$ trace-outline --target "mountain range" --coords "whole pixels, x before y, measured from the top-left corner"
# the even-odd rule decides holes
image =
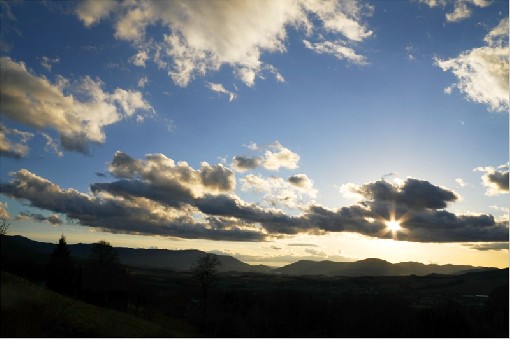
[[[313,275],[336,276],[386,276],[442,274],[459,274],[474,271],[497,269],[493,267],[475,267],[468,265],[449,265],[426,264],[415,262],[403,262],[394,264],[381,259],[370,258],[353,262],[335,262],[326,260],[320,261],[301,260],[279,268],[274,268],[263,265],[251,265],[243,262],[231,256],[223,255],[217,255],[221,263],[220,271],[227,272],[251,272],[286,275]],[[140,249],[115,247],[121,263],[127,266],[150,268],[160,268],[178,271],[189,271],[195,261],[207,253],[196,249],[182,250],[152,249]],[[35,241],[25,237],[14,235],[16,236],[5,236],[2,241],[2,255],[17,256],[29,256],[41,261],[47,260],[56,244]],[[93,244],[67,244],[72,256],[78,260],[86,260],[90,253]]]

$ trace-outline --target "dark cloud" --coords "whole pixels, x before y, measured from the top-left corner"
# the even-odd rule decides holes
[[[47,217],[39,213],[21,212],[16,216],[16,220],[33,220],[39,222],[46,222],[50,223],[54,225],[58,225],[62,224],[62,221],[58,214],[53,214]]]
[[[99,177],[107,177],[108,175],[102,172],[95,172],[95,175]]]
[[[482,181],[484,186],[488,188],[486,194],[490,196],[495,195],[507,193],[509,192],[509,169],[508,164],[499,166],[497,169],[491,166],[474,168],[475,171],[486,172],[482,176]]]
[[[188,204],[192,202],[193,198],[192,192],[184,187],[181,186],[177,183],[171,182],[163,187],[155,184],[145,182],[135,179],[131,180],[124,179],[109,183],[95,183],[90,186],[91,191],[95,193],[106,192],[116,196],[121,196],[125,198],[130,198],[141,197],[159,202],[168,206],[177,207],[183,204]]]
[[[306,220],[299,217],[288,216],[282,212],[267,210],[258,207],[252,204],[244,203],[238,199],[227,195],[211,195],[209,194],[195,202],[195,206],[203,213],[209,215],[233,217],[251,223],[259,223],[267,232],[277,234],[295,234],[303,231],[308,228]]]
[[[367,199],[379,202],[390,202],[403,205],[413,209],[441,209],[446,207],[448,203],[457,200],[457,195],[453,192],[431,184],[430,182],[416,179],[407,179],[403,187],[397,187],[390,184],[383,180],[378,181],[361,186],[358,192]]]
[[[487,175],[489,182],[495,184],[500,191],[504,191],[508,192],[509,190],[509,171],[505,172],[495,171],[494,173],[490,173]]]
[[[122,199],[110,198],[98,195],[90,196],[71,189],[65,190],[54,184],[23,169],[15,173],[13,179],[8,183],[1,183],[0,188],[2,193],[14,198],[28,200],[32,206],[64,214],[69,218],[78,220],[80,224],[115,233],[141,234],[171,236],[186,238],[202,238],[214,240],[253,241],[259,241],[264,239],[264,235],[258,229],[245,227],[245,223],[240,222],[236,224],[235,222],[219,227],[217,223],[197,221],[182,211],[166,207],[149,200],[135,197],[128,199]]]
[[[231,165],[235,170],[240,171],[244,171],[254,169],[262,164],[262,159],[259,157],[253,157],[235,156]]]
[[[64,135],[65,134],[60,135],[60,142],[63,148],[68,151],[72,151],[81,153],[85,155],[90,155],[89,141],[85,134],[81,133],[82,134]]]
[[[495,243],[488,243],[474,244],[470,243],[465,245],[466,246],[477,250],[484,251],[495,250],[493,251],[509,250],[509,243],[507,242],[497,242]]]
[[[392,185],[382,180],[359,186],[355,189],[366,199],[357,204],[332,210],[318,205],[308,206],[302,215],[293,216],[276,209],[266,209],[254,204],[245,202],[232,193],[235,181],[233,172],[220,165],[212,166],[203,162],[199,170],[195,170],[186,163],[177,163],[161,154],[148,155],[145,160],[138,160],[118,151],[110,165],[110,172],[119,179],[108,183],[97,183],[90,185],[92,194],[85,194],[72,189],[65,189],[24,169],[14,173],[11,181],[0,184],[1,193],[12,198],[27,200],[32,206],[58,213],[85,225],[116,233],[150,234],[186,238],[202,238],[216,240],[253,241],[300,233],[354,232],[371,237],[420,242],[508,242],[508,222],[497,222],[492,215],[458,215],[445,210],[446,205],[458,198],[454,192],[422,180],[408,179],[400,185]],[[386,223],[392,215],[401,222],[401,230],[396,234],[387,229]]]

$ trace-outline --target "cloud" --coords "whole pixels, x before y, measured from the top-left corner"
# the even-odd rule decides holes
[[[1,123],[0,124],[0,156],[4,157],[8,157],[18,159],[24,157],[28,154],[29,150],[27,142],[34,137],[34,134],[29,132],[24,132],[16,129],[12,129],[8,128]],[[9,135],[19,140],[16,141],[7,139]]]
[[[274,177],[264,178],[257,175],[249,174],[240,180],[242,184],[242,191],[251,191],[263,193],[263,201],[266,206],[275,208],[281,206],[289,208],[303,208],[310,204],[310,200],[316,197],[317,190],[313,188],[313,182],[304,174],[295,175],[286,180],[282,178]]]
[[[148,154],[144,160],[137,159],[118,151],[110,164],[110,172],[116,181],[90,184],[90,193],[82,193],[73,189],[64,189],[55,184],[24,169],[11,173],[12,180],[0,184],[0,190],[5,196],[26,201],[32,206],[60,214],[83,225],[114,233],[158,235],[184,238],[239,241],[262,241],[302,233],[324,234],[331,232],[355,232],[369,237],[419,242],[508,242],[508,220],[497,220],[491,215],[457,215],[446,210],[447,205],[459,198],[458,194],[446,188],[434,185],[427,181],[410,178],[397,184],[391,184],[382,180],[368,183],[355,187],[363,199],[356,204],[332,210],[310,202],[300,214],[293,216],[274,208],[266,208],[244,201],[235,194],[235,179],[232,171],[220,164],[214,165],[202,163],[200,169],[194,169],[184,162],[179,163],[161,154]],[[264,190],[274,184],[287,188],[303,189],[281,178],[264,178],[252,176]],[[393,217],[401,223],[401,230],[396,234],[388,230],[385,222]]]
[[[228,95],[229,97],[229,101],[231,102],[236,99],[237,96],[238,95],[233,92],[229,91],[224,88],[222,84],[209,82],[207,83],[209,88],[210,89],[215,92]]]
[[[486,173],[482,176],[482,182],[485,187],[487,187],[486,195],[491,196],[500,194],[504,194],[509,192],[509,170],[508,165],[500,165],[497,170],[493,166],[482,167],[478,167],[473,170]]]
[[[482,251],[494,251],[509,250],[509,243],[507,242],[499,242],[495,243],[486,243],[476,244],[469,243],[471,244],[465,244],[465,246],[470,247],[470,248]]]
[[[288,1],[290,0],[276,1],[265,0],[213,1],[204,0],[192,1],[179,0],[171,1],[149,1],[137,2],[131,1],[100,3],[91,0],[79,4],[76,14],[87,27],[111,16],[116,38],[131,42],[138,52],[132,62],[144,66],[146,60],[150,58],[161,68],[165,70],[177,85],[184,87],[197,76],[202,76],[209,72],[218,70],[224,65],[230,66],[235,76],[248,86],[253,86],[258,77],[263,77],[264,72],[272,73],[279,82],[284,79],[272,65],[262,62],[263,53],[284,53],[286,49],[285,43],[289,29],[303,31],[309,40],[315,37],[333,36],[337,47],[348,45],[349,51],[339,48],[335,55],[343,54],[348,58],[364,58],[353,51],[354,43],[359,43],[373,34],[363,22],[364,18],[371,15],[373,8],[354,0],[344,1],[323,1],[319,2],[304,0]],[[158,25],[164,29],[163,38],[157,39],[146,37],[147,28]],[[323,37],[320,43],[325,43]]]
[[[85,26],[90,27],[109,15],[114,9],[118,7],[117,1],[105,0],[107,1],[83,1],[79,3],[76,12],[77,15],[84,24]]]
[[[384,222],[393,218],[400,221],[401,229],[396,236],[396,240],[423,242],[459,242],[488,241],[499,242],[508,240],[508,221],[496,221],[492,215],[459,215],[446,211],[447,204],[458,200],[458,194],[453,191],[434,185],[426,181],[409,178],[400,185],[393,185],[381,180],[359,186],[356,190],[365,199],[355,205],[341,208],[335,211],[319,206],[311,206],[304,217],[310,222],[310,226],[314,226],[328,232],[356,232],[370,237],[387,238],[394,238],[395,235],[388,231]]]
[[[503,112],[509,110],[509,100],[508,96],[509,88],[508,80],[509,76],[509,71],[508,56],[509,52],[508,43],[508,18],[505,18],[490,32],[485,37],[486,46],[481,47],[466,51],[454,58],[443,60],[435,57],[435,63],[444,71],[451,71],[457,78],[459,82],[447,88],[455,87],[465,94],[469,100],[487,105],[489,110]]]
[[[7,203],[4,203],[0,202],[0,218],[5,220],[9,220],[10,218],[10,216],[7,210]]]
[[[279,170],[280,168],[295,169],[297,168],[300,157],[298,154],[293,152],[287,148],[282,146],[277,140],[271,145],[269,147],[270,149],[265,152],[264,155],[263,167],[270,170]]]
[[[243,172],[245,171],[254,169],[258,167],[262,163],[262,159],[259,157],[253,157],[253,158],[242,156],[235,156],[232,161],[231,166],[235,171],[239,172]]]
[[[44,56],[42,58],[41,64],[47,71],[51,72],[53,64],[59,63],[60,61],[61,60],[57,57],[55,58],[51,58]]]
[[[471,7],[486,7],[491,5],[491,1],[487,0],[455,0],[451,1],[443,0],[420,0],[420,3],[424,3],[430,7],[445,7],[448,5],[453,4],[453,10],[450,12],[445,14],[445,17],[448,22],[458,22],[471,17],[472,11]]]
[[[329,256],[323,251],[316,250],[314,249],[308,248],[304,250],[305,252],[314,256],[321,257],[323,258]]]
[[[268,170],[279,170],[280,168],[293,169],[297,169],[300,158],[298,154],[283,146],[278,140],[264,147],[260,147],[253,143],[248,146],[249,149],[263,154],[259,156],[235,156],[231,164],[232,168],[238,172],[242,172],[256,168],[260,166]]]
[[[146,63],[146,62],[149,58],[149,56],[147,52],[143,50],[139,50],[136,55],[135,55],[129,60],[135,65],[141,67],[145,67]]]
[[[42,132],[41,133],[41,134],[46,140],[45,150],[48,151],[48,150],[52,150],[58,157],[62,157],[63,156],[63,152],[59,149],[58,145],[51,136],[46,133]]]
[[[145,86],[148,82],[148,77],[146,76],[142,77],[138,80],[137,86],[140,88],[146,87]]]
[[[61,225],[62,221],[59,215],[57,214],[53,214],[47,217],[39,213],[21,212],[14,218],[17,220],[27,220],[39,222],[47,222],[53,225]]]
[[[62,189],[57,185],[26,170],[22,169],[12,174],[13,178],[10,182],[0,184],[2,194],[29,201],[31,206],[36,207],[63,214],[72,219],[78,220],[80,224],[109,232],[118,233],[175,236],[183,238],[201,238],[215,240],[248,241],[256,241],[261,240],[265,237],[258,229],[247,227],[242,223],[230,223],[219,228],[217,227],[219,223],[197,220],[192,216],[200,212],[190,207],[182,209],[176,209],[149,199],[130,195],[119,196],[106,192],[96,192],[92,194],[85,194],[72,189]]]
[[[148,154],[145,161],[135,159],[118,150],[109,166],[110,173],[117,178],[124,179],[131,179],[125,183],[137,183],[136,179],[140,179],[145,183],[152,185],[152,189],[158,191],[161,189],[165,191],[169,190],[186,195],[186,199],[200,197],[208,193],[225,193],[232,192],[235,188],[235,177],[233,172],[229,169],[220,164],[216,165],[210,165],[206,162],[202,162],[200,170],[195,170],[189,166],[186,162],[178,162],[178,163],[162,154]]]
[[[464,187],[468,185],[462,178],[456,178],[455,181],[460,187]]]
[[[144,100],[140,92],[117,88],[112,94],[102,90],[103,84],[99,79],[94,80],[87,76],[73,83],[60,76],[55,83],[51,83],[47,78],[35,75],[32,71],[28,70],[23,62],[17,62],[7,57],[1,57],[1,88],[2,114],[11,119],[37,129],[51,128],[59,133],[61,145],[67,150],[88,153],[88,146],[89,142],[102,143],[107,139],[103,129],[107,126],[129,117],[136,111],[154,112],[152,106]]]
[[[303,40],[305,47],[314,51],[319,54],[330,54],[340,60],[345,59],[353,63],[361,65],[367,64],[365,57],[356,53],[354,49],[346,46],[344,42],[340,41],[328,41],[322,42],[312,43],[306,40]]]

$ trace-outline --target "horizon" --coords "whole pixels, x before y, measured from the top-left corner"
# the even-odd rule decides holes
[[[440,266],[455,265],[461,265],[470,266],[474,268],[491,268],[506,269],[510,266],[498,267],[494,266],[490,267],[486,266],[476,266],[464,264],[453,264],[445,263],[447,264],[433,263],[426,263],[418,261],[406,261],[394,262],[379,258],[373,257],[369,257],[356,260],[346,261],[331,260],[318,258],[304,259],[298,259],[293,262],[280,262],[280,265],[275,262],[246,262],[239,259],[232,255],[218,253],[214,251],[210,252],[204,251],[194,248],[177,249],[167,248],[157,248],[151,247],[147,248],[141,247],[135,247],[113,246],[113,248],[117,248],[137,250],[164,250],[177,252],[182,251],[197,251],[223,256],[229,256],[249,265],[254,266],[259,265],[266,266],[272,269],[279,268],[302,261],[322,262],[345,263],[351,263],[369,260],[375,260],[384,261],[391,264],[412,263],[427,265],[436,265]],[[19,235],[8,235],[11,236],[19,236],[34,241],[49,244],[58,244],[58,241],[53,243],[50,242],[38,241]],[[66,238],[67,245],[91,245],[95,243],[85,243],[81,242],[77,243],[69,243]]]
[[[0,217],[10,223],[8,234],[18,234],[34,240],[55,243],[62,233],[70,243],[110,242],[114,247],[176,249],[190,248],[234,257],[246,263],[288,263],[303,260],[347,262],[375,257],[392,263],[413,262],[505,268],[509,263],[509,76],[508,1],[324,1],[153,1],[142,2],[89,0],[78,2],[0,2],[0,94]]]

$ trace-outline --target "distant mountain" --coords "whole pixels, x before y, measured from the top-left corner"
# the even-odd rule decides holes
[[[116,247],[121,263],[128,266],[151,268],[163,268],[181,271],[189,270],[197,259],[207,253],[205,252],[193,249],[187,250],[146,249],[139,249]],[[33,257],[43,257],[48,258],[55,246],[55,244],[34,241],[25,237],[19,236],[6,236],[5,241],[2,245],[6,251],[27,255]],[[259,265],[249,265],[233,257],[224,255],[217,255],[221,263],[220,271],[255,272],[270,272],[271,268],[267,266]],[[73,257],[81,260],[88,258],[93,244],[80,244],[68,244],[69,249]]]
[[[283,267],[274,269],[268,266],[260,265],[250,265],[231,256],[223,255],[218,255],[221,264],[220,271],[227,272],[231,271],[244,272],[270,273],[292,275],[314,275],[355,277],[360,276],[387,276],[440,274],[460,274],[470,272],[491,270],[497,268],[481,267],[475,267],[467,265],[427,265],[415,262],[405,262],[393,264],[384,260],[374,258],[370,258],[354,262],[342,262],[301,260]],[[182,250],[152,249],[138,249],[118,247],[116,249],[122,264],[129,266],[148,268],[161,268],[179,271],[186,271],[190,269],[195,261],[207,253],[196,249]],[[39,242],[20,236],[6,236],[2,243],[2,257],[7,254],[11,257],[20,256],[28,256],[35,262],[47,261],[56,244]],[[77,259],[84,260],[89,256],[92,244],[80,244],[68,244],[72,256]]]
[[[426,265],[422,263],[412,262],[405,262],[393,264],[381,259],[371,258],[366,259],[354,262],[342,262],[322,261],[318,262],[306,260],[299,261],[274,270],[273,272],[282,274],[293,275],[313,275],[336,276],[346,276],[350,277],[361,276],[382,276],[415,275],[426,275],[434,273],[439,274],[459,274],[477,270],[479,271],[497,269],[493,267],[475,267],[467,265],[435,265],[437,264]]]

